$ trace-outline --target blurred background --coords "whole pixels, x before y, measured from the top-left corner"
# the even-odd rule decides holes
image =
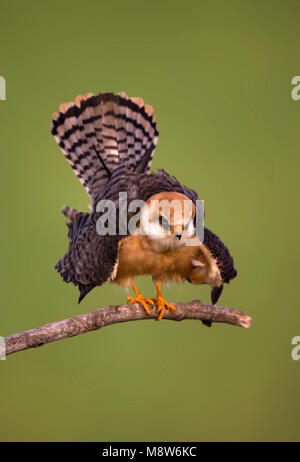
[[[218,324],[209,329],[198,321],[170,322],[143,321],[112,326],[99,331],[15,354],[0,362],[1,441],[92,441],[299,440],[299,397],[300,363],[291,359],[291,338],[300,334],[300,316],[298,286],[300,103],[291,98],[291,79],[300,73],[299,48],[300,5],[298,1],[160,1],[144,2],[131,0],[110,2],[87,0],[18,1],[0,0],[0,73],[7,82],[7,100],[0,103],[1,207],[1,290],[0,335],[4,336],[106,306],[125,302],[126,292],[108,284],[95,290],[78,306],[78,288],[63,283],[53,266],[67,249],[67,228],[59,207],[66,204],[87,212],[89,199],[50,134],[51,115],[60,104],[87,92],[124,91],[131,96],[140,96],[155,108],[160,137],[152,168],[164,168],[188,186],[198,190],[200,198],[205,200],[206,223],[230,248],[240,275],[224,290],[220,303],[242,310],[253,317],[253,326],[249,330]],[[198,299],[209,303],[209,288],[187,285],[165,289],[166,300],[177,302]],[[142,294],[154,296],[154,287],[149,276],[138,281]]]

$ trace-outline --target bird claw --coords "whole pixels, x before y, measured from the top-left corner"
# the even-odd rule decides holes
[[[158,313],[158,315],[156,319],[158,321],[162,319],[164,315],[165,311],[166,308],[173,312],[176,311],[176,307],[173,305],[167,302],[162,295],[159,295],[152,299],[155,303],[156,305],[156,309]]]
[[[157,282],[156,284],[157,288],[157,293],[156,297],[152,298],[146,298],[140,293],[135,285],[133,287],[136,295],[135,297],[129,296],[127,298],[127,303],[139,303],[144,309],[149,316],[151,313],[148,304],[152,306],[156,305],[156,310],[158,314],[156,320],[158,321],[162,319],[164,315],[166,308],[172,311],[176,311],[176,307],[165,300],[161,293],[160,286]]]
[[[127,299],[127,303],[139,303],[144,309],[149,316],[151,313],[149,308],[148,303],[153,306],[154,305],[154,301],[150,298],[147,298],[140,294],[138,294],[134,297],[128,296]]]

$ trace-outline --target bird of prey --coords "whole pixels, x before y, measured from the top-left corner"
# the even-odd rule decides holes
[[[78,178],[85,188],[92,201],[91,213],[81,212],[69,207],[63,207],[62,211],[67,218],[69,249],[55,267],[65,282],[78,286],[80,293],[79,302],[95,287],[110,282],[133,288],[135,297],[127,296],[127,303],[140,303],[149,315],[151,304],[156,306],[158,320],[162,319],[166,309],[174,311],[175,307],[164,299],[160,285],[173,281],[182,283],[186,280],[193,284],[209,284],[211,288],[211,300],[215,305],[225,284],[237,275],[233,260],[228,249],[212,231],[204,227],[204,238],[195,245],[188,245],[189,239],[196,237],[195,225],[198,196],[195,191],[184,186],[173,176],[162,170],[150,171],[151,163],[158,138],[158,133],[152,107],[145,104],[141,98],[129,97],[124,93],[100,93],[96,95],[90,93],[77,97],[74,102],[61,104],[58,112],[53,114],[51,132]],[[116,229],[111,233],[99,233],[97,229],[98,220],[105,215],[105,210],[97,205],[108,201],[115,205]],[[156,286],[157,293],[154,298],[144,297],[135,285],[135,277],[140,275],[151,275]],[[127,226],[134,213],[129,211],[129,203],[135,200],[144,201],[136,226],[138,232],[120,231],[125,221]],[[121,219],[120,192],[126,193],[126,218]],[[170,207],[175,202],[184,208],[185,203],[192,204],[188,213],[183,214]],[[169,214],[160,206],[161,202],[170,206]]]

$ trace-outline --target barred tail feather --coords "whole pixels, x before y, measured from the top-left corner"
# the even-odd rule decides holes
[[[78,96],[74,102],[61,104],[58,112],[53,114],[51,130],[54,137],[74,171],[92,199],[96,197],[108,182],[114,170],[121,164],[126,164],[128,168],[135,169],[145,172],[149,171],[158,138],[158,134],[152,106],[145,105],[141,98],[130,98],[124,93],[115,94],[111,93],[101,93],[95,96],[90,92],[84,96]]]

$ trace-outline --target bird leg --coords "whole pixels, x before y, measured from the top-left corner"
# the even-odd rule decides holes
[[[127,303],[140,303],[143,307],[147,314],[150,315],[150,310],[148,304],[148,303],[153,306],[154,305],[154,301],[150,298],[147,298],[142,295],[137,288],[135,284],[132,287],[135,292],[136,296],[134,297],[128,296],[127,299]]]
[[[156,287],[157,289],[157,293],[156,297],[153,298],[152,301],[155,302],[158,315],[156,319],[158,321],[162,319],[164,315],[165,311],[165,307],[166,308],[170,309],[170,311],[175,311],[176,307],[165,300],[161,292],[160,284],[159,282],[155,282]]]
[[[162,319],[164,315],[166,307],[171,311],[175,311],[176,307],[165,300],[161,292],[160,284],[159,282],[155,282],[157,293],[156,297],[152,298],[147,298],[142,295],[137,288],[135,284],[132,287],[135,292],[136,296],[135,297],[127,296],[127,303],[140,303],[143,307],[148,315],[150,315],[150,310],[148,304],[152,305],[156,304],[156,308],[158,313],[156,320],[158,321]]]

